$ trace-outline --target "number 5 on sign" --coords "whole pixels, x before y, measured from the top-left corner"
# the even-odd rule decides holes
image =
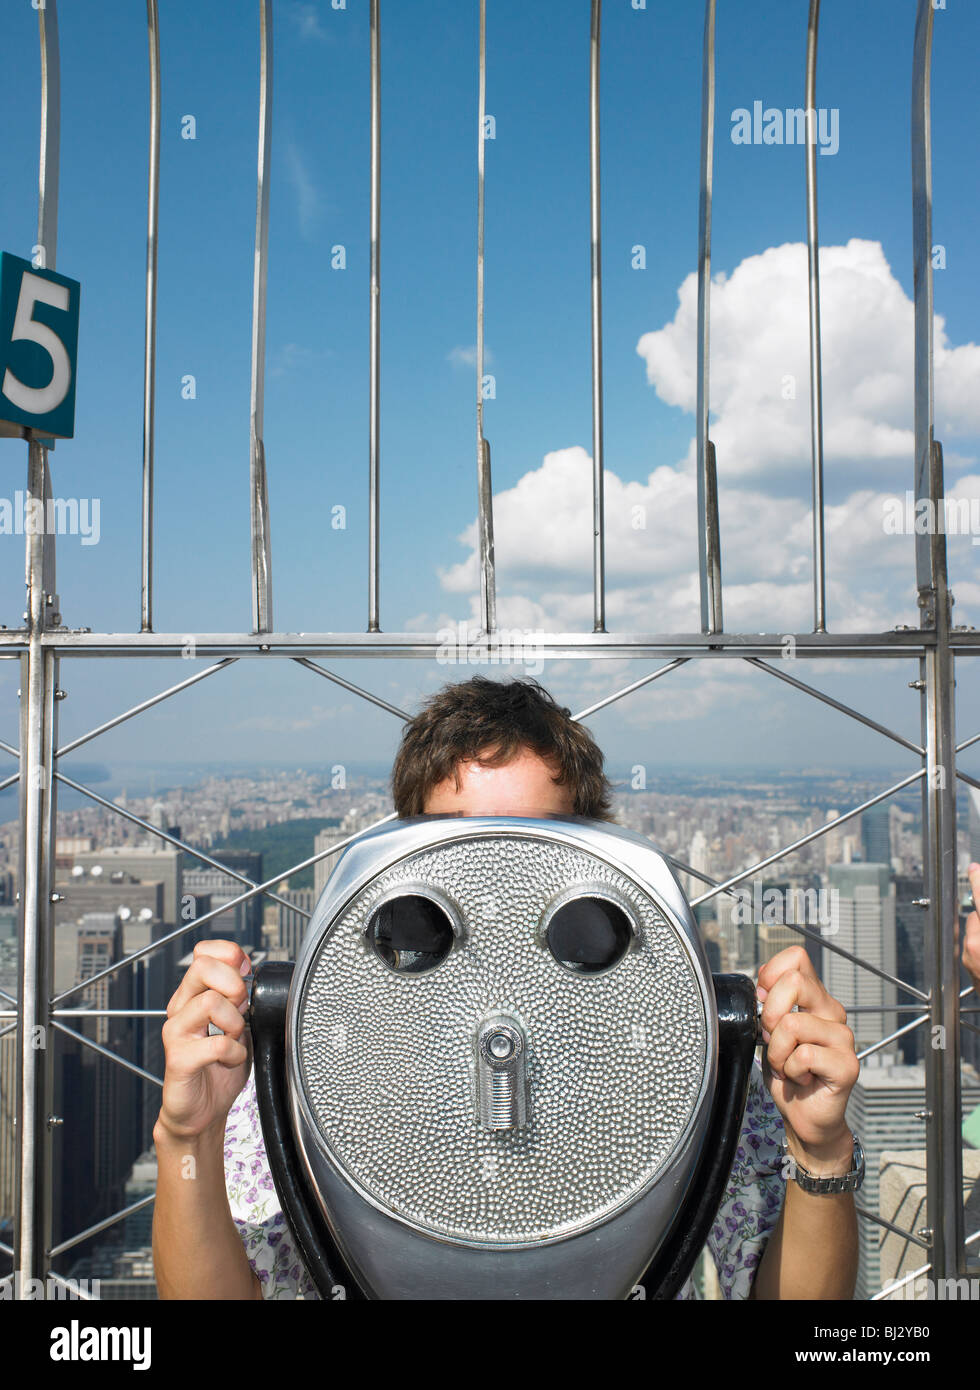
[[[0,434],[18,434],[32,430],[38,437],[71,438],[74,433],[75,386],[80,284],[52,271],[33,267],[32,263],[5,252],[0,254]]]

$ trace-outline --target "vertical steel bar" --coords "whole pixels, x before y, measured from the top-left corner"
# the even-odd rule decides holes
[[[41,249],[42,265],[50,270],[56,267],[59,183],[60,143],[60,50],[58,34],[57,0],[52,0],[38,9],[41,47],[41,106],[38,205],[38,243]]]
[[[706,634],[723,630],[719,528],[715,453],[709,438],[709,353],[712,202],[715,107],[715,0],[706,0],[703,49],[700,185],[699,200],[697,371],[697,484],[701,630]]]
[[[957,910],[956,797],[953,658],[949,644],[951,601],[947,586],[945,534],[938,530],[930,537],[934,553],[933,586],[936,640],[920,662],[923,691],[923,738],[927,751],[927,776],[924,782],[923,858],[930,930],[925,956],[931,993],[931,1047],[925,1049],[927,1129],[927,1221],[933,1232],[932,1259],[940,1277],[954,1277],[965,1271],[960,1082],[959,965],[956,949]],[[942,449],[937,440],[931,445],[931,496],[938,509],[943,506]]]
[[[481,623],[483,632],[490,636],[496,627],[495,574],[490,446],[484,435],[485,283],[485,137],[486,115],[486,0],[480,0],[479,15],[478,174],[477,281],[477,344],[476,359],[477,411],[477,460],[481,585]]]
[[[913,220],[914,343],[914,426],[915,436],[914,487],[916,500],[930,497],[931,454],[934,412],[933,341],[934,290],[931,254],[932,224],[932,196],[930,74],[933,22],[931,0],[918,0],[914,47],[911,124]],[[915,546],[916,569],[922,625],[932,626],[933,551],[930,536],[916,527]]]
[[[18,981],[19,1014],[17,1038],[15,1270],[25,1279],[43,1279],[50,1240],[51,1202],[50,1133],[47,1124],[52,1069],[48,1046],[50,982],[50,888],[53,863],[54,787],[51,774],[54,745],[54,692],[57,675],[57,658],[43,651],[42,638],[49,610],[56,603],[54,535],[45,525],[26,539],[26,561],[28,654],[22,659],[20,736],[21,758],[21,822]],[[39,167],[37,239],[46,268],[56,267],[58,192],[60,149],[60,62],[56,0],[38,9],[41,56],[41,141]],[[29,440],[27,496],[40,500],[45,515],[51,494],[47,448],[33,439]]]
[[[600,182],[600,147],[599,104],[601,0],[592,0],[590,47],[590,195],[591,217],[591,312],[594,522],[593,536],[594,588],[594,632],[605,632],[603,401],[601,217]]]
[[[149,59],[150,102],[145,311],[143,461],[142,486],[141,593],[141,631],[152,632],[153,523],[155,388],[156,317],[157,313],[158,212],[161,110],[160,99],[160,62],[158,0],[147,0]]]
[[[955,949],[956,913],[956,843],[954,689],[950,635],[951,602],[948,590],[944,526],[935,525],[929,534],[916,535],[916,566],[921,626],[935,629],[935,642],[919,663],[923,681],[922,720],[927,774],[923,784],[923,856],[931,937],[925,949],[932,1006],[932,1046],[925,1050],[927,1129],[927,1208],[932,1237],[932,1268],[940,1278],[956,1277],[965,1265],[959,1078],[959,967]],[[928,498],[937,521],[944,503],[941,447],[934,438],[933,287],[932,263],[931,70],[933,11],[931,0],[919,0],[915,25],[911,114],[912,180],[913,190],[915,499]]]
[[[258,633],[270,631],[272,626],[271,538],[264,442],[264,398],[266,313],[273,78],[273,29],[272,0],[259,0],[260,18],[260,79],[257,196],[253,294],[250,417],[250,464],[253,630]]]
[[[806,55],[805,98],[806,164],[806,207],[809,291],[811,444],[814,632],[826,632],[824,508],[823,487],[823,429],[818,214],[816,172],[817,109],[816,104],[816,72],[820,0],[810,0]]]
[[[380,529],[380,495],[379,480],[380,458],[380,217],[380,132],[381,110],[380,55],[380,0],[370,0],[370,76],[371,98],[370,147],[370,329],[369,440],[369,611],[368,632],[380,631],[379,593],[380,575],[379,533]]]

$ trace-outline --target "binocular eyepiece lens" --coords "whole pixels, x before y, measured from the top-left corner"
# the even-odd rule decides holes
[[[387,966],[398,973],[415,974],[434,969],[448,956],[454,941],[453,926],[444,909],[432,899],[420,894],[406,894],[388,899],[376,909],[369,922],[366,935],[375,952]]]
[[[623,909],[607,899],[583,896],[565,903],[554,912],[547,926],[546,940],[553,956],[565,968],[580,973],[596,973],[610,969],[621,960],[629,948],[633,938],[633,929],[629,918]]]

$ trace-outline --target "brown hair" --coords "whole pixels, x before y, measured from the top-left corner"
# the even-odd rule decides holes
[[[558,764],[557,782],[573,789],[574,813],[602,820],[612,820],[611,801],[612,786],[603,772],[603,754],[587,729],[572,719],[570,709],[558,705],[551,694],[530,677],[503,682],[478,675],[466,681],[445,686],[431,696],[417,715],[405,727],[390,779],[396,814],[402,818],[422,814],[430,790],[452,775],[459,788],[458,764],[475,758],[492,767],[506,765],[524,748]]]

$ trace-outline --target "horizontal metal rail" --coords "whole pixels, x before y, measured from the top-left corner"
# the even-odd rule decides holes
[[[455,647],[458,665],[477,664],[480,658],[493,663],[546,659],[671,658],[681,654],[705,658],[783,657],[788,643],[795,644],[796,659],[842,656],[908,660],[931,650],[937,645],[934,631],[929,628],[887,633],[711,634],[524,633],[507,635],[499,632]],[[253,657],[410,658],[436,660],[446,664],[446,635],[438,633],[255,634],[205,633],[193,635],[196,655],[202,658]],[[62,657],[180,657],[186,653],[187,634],[145,633],[109,633],[48,629],[41,635],[42,645]],[[980,634],[953,632],[948,639],[951,649],[960,656],[980,656]],[[0,631],[0,647],[24,655],[29,643],[22,630]]]

